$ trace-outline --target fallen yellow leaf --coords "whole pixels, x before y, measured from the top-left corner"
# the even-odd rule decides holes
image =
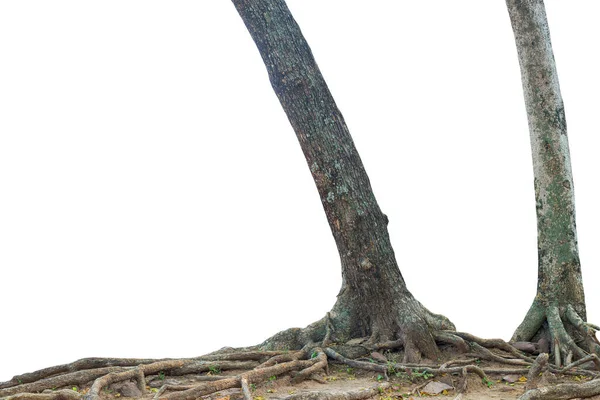
[[[526,382],[527,380],[528,379],[524,376],[522,376],[519,378],[519,382]]]

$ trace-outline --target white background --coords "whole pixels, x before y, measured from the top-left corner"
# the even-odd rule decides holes
[[[200,355],[222,347],[257,344],[281,329],[308,324],[322,317],[332,306],[341,282],[337,252],[302,152],[269,83],[260,56],[231,2],[213,0],[168,2],[144,1],[0,1],[0,382],[15,375],[89,356],[140,357],[183,357]],[[447,315],[460,330],[486,337],[510,338],[532,301],[537,283],[536,226],[529,141],[516,52],[504,1],[406,1],[288,0],[349,126],[381,207],[390,219],[389,229],[401,269],[411,291],[432,311]],[[598,184],[600,137],[598,118],[600,106],[598,0],[546,1],[568,123],[577,202],[579,244],[590,320],[600,323],[600,221]]]

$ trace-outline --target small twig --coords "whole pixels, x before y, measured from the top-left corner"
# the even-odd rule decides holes
[[[421,389],[425,387],[428,383],[429,385],[430,380],[427,380],[421,384],[416,386],[416,387],[411,390],[411,394],[417,394],[420,398],[421,396]]]

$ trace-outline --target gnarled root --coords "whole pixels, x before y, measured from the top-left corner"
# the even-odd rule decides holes
[[[48,377],[62,374],[105,367],[126,367],[155,362],[164,360],[149,359],[115,358],[83,358],[72,363],[55,366],[33,372],[15,376],[9,381],[0,383],[0,389],[2,389],[23,384],[35,382]]]
[[[298,350],[308,345],[324,347],[347,342],[352,339],[366,338],[360,342],[364,354],[373,350],[402,348],[404,352],[404,363],[418,363],[423,356],[431,360],[437,360],[440,356],[438,344],[450,344],[462,352],[468,351],[469,347],[462,338],[453,334],[454,326],[448,318],[431,312],[409,294],[401,300],[397,299],[388,305],[388,309],[380,312],[375,316],[373,312],[366,316],[363,309],[356,310],[356,301],[350,301],[342,296],[326,316],[303,329],[294,328],[279,332],[255,348],[263,350]]]
[[[156,389],[156,383],[165,380],[164,385],[154,394],[154,400],[192,400],[224,390],[241,392],[246,400],[251,400],[254,386],[282,375],[289,375],[293,384],[309,379],[324,383],[321,376],[328,373],[328,361],[343,363],[351,367],[374,372],[388,379],[390,373],[401,376],[457,375],[461,375],[463,384],[458,386],[459,396],[466,389],[466,374],[475,374],[485,383],[490,383],[490,375],[530,374],[530,380],[533,385],[539,372],[545,369],[549,372],[600,377],[596,372],[579,368],[586,363],[599,361],[598,355],[574,352],[573,344],[567,340],[560,342],[557,351],[565,361],[560,343],[579,359],[560,369],[547,364],[547,355],[541,355],[536,361],[508,343],[498,339],[484,339],[465,333],[454,331],[454,326],[444,317],[432,314],[415,300],[409,308],[410,316],[399,311],[393,322],[382,323],[376,319],[370,320],[369,331],[357,331],[357,326],[362,326],[335,309],[324,318],[303,329],[294,328],[278,333],[260,345],[239,349],[226,348],[201,357],[175,360],[131,359],[87,359],[18,376],[0,385],[0,400],[99,400],[104,389],[114,383],[132,380],[136,382],[140,397],[145,394],[147,382]],[[324,392],[304,393],[285,397],[289,399],[361,399],[371,397],[375,387],[365,391]],[[440,365],[437,358],[439,344],[448,344],[475,358],[450,360]],[[594,328],[582,321],[567,308],[563,318],[580,332],[593,332]],[[563,331],[555,324],[562,321],[556,308],[547,312],[550,330],[559,341],[563,341]],[[404,348],[402,363],[393,362],[380,354],[376,355],[371,351],[380,349]],[[508,365],[513,368],[484,367],[476,364],[480,359]],[[413,362],[419,360],[421,355],[437,356],[426,364]],[[588,382],[582,386],[585,393],[592,393],[596,386]],[[185,385],[173,379],[164,380],[166,375],[172,377],[185,376]],[[370,354],[369,362],[353,359]],[[532,391],[528,396],[539,396],[543,388],[536,392]],[[77,386],[76,390],[53,390]],[[83,386],[89,382],[94,382],[89,388]],[[364,335],[360,339],[356,338],[358,332]]]
[[[62,389],[64,390],[53,391],[49,393],[20,393],[5,397],[4,400],[78,400],[81,398],[81,394],[70,389]]]
[[[525,392],[518,400],[565,400],[590,397],[600,395],[600,379],[596,379],[582,384],[560,384],[553,386],[542,387]]]
[[[224,390],[232,390],[242,394],[246,400],[251,400],[253,387],[260,383],[269,381],[281,375],[291,375],[293,384],[308,379],[318,379],[318,374],[327,373],[329,360],[347,365],[353,368],[371,371],[386,378],[391,373],[398,375],[436,376],[457,374],[462,375],[463,384],[458,386],[459,396],[466,388],[466,374],[474,373],[485,383],[489,383],[491,375],[525,374],[543,369],[543,362],[538,363],[539,368],[503,341],[482,339],[467,334],[452,332],[453,337],[461,338],[462,342],[443,336],[447,341],[459,346],[464,342],[464,346],[476,351],[479,359],[484,358],[510,365],[516,364],[518,368],[488,368],[474,364],[476,359],[454,360],[441,364],[425,364],[398,363],[382,359],[378,362],[354,360],[344,356],[331,347],[322,348],[312,343],[307,343],[301,351],[263,351],[258,346],[244,349],[226,349],[204,356],[191,359],[154,361],[133,366],[107,367],[94,368],[48,376],[36,381],[0,389],[0,400],[98,400],[103,390],[113,383],[134,379],[142,397],[148,381],[153,386],[162,379],[166,383],[154,394],[154,400],[192,400]],[[299,393],[284,398],[288,399],[367,399],[386,387],[379,385],[366,390],[330,391],[324,390],[308,393]],[[577,366],[593,358],[589,356],[573,363],[563,372],[580,375],[585,374],[599,377],[594,371],[576,370]],[[82,385],[93,380],[91,388],[77,388],[81,391],[67,390],[47,390],[43,393],[36,393],[44,390]],[[171,377],[185,375],[187,380],[192,380],[194,384],[180,384],[172,379],[165,379],[166,374]],[[588,382],[577,393],[594,393],[596,386]],[[346,349],[351,346],[343,345],[335,347]],[[532,391],[528,396],[539,396]],[[100,361],[95,365],[106,365]],[[237,370],[235,374],[226,371]]]
[[[537,388],[538,382],[540,378],[541,373],[545,371],[548,363],[549,357],[547,353],[543,353],[537,356],[535,361],[531,367],[529,372],[527,376],[527,383],[525,387],[528,390]]]
[[[570,364],[573,358],[578,359],[583,359],[589,354],[600,355],[600,344],[595,336],[598,326],[585,322],[575,310],[572,305],[563,306],[549,305],[545,306],[536,300],[532,305],[525,318],[512,337],[511,342],[529,342],[535,337],[541,337],[541,341],[549,343],[549,349],[552,355],[551,359],[557,368]],[[595,365],[596,369],[600,370],[600,360],[596,357],[590,359]]]

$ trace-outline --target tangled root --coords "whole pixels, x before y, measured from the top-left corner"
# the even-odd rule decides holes
[[[100,400],[103,392],[109,385],[125,381],[134,381],[141,396],[148,398],[147,384],[158,382],[166,376],[192,376],[195,384],[183,385],[167,380],[153,395],[153,400],[192,400],[224,390],[235,390],[246,400],[252,400],[252,387],[282,375],[289,375],[294,384],[310,379],[323,383],[323,376],[328,375],[329,363],[341,363],[353,368],[374,372],[387,381],[390,373],[402,373],[428,375],[456,374],[463,378],[457,388],[459,397],[467,388],[467,374],[474,374],[484,382],[491,382],[493,376],[514,374],[529,375],[528,391],[520,398],[525,400],[559,398],[568,399],[565,394],[580,397],[600,393],[600,379],[577,385],[559,385],[550,389],[537,387],[537,377],[544,371],[599,378],[600,373],[578,367],[592,360],[598,366],[598,357],[594,354],[587,355],[561,368],[548,362],[548,355],[544,354],[533,359],[510,344],[499,339],[483,339],[466,333],[450,331],[440,331],[434,335],[437,342],[453,345],[464,354],[442,364],[421,364],[392,362],[385,359],[364,361],[343,356],[338,349],[343,349],[344,354],[354,353],[350,349],[362,354],[374,350],[378,346],[368,347],[367,340],[353,340],[346,344],[337,345],[331,341],[331,335],[326,335],[325,346],[321,343],[309,343],[300,351],[282,351],[264,350],[258,346],[244,349],[225,349],[202,357],[183,359],[83,359],[71,363],[17,376],[7,382],[0,383],[0,400]],[[378,392],[388,390],[388,385],[380,383],[368,389],[340,391],[322,391],[292,394],[284,398],[289,400],[316,399],[356,400],[369,398]],[[487,360],[508,366],[506,368],[486,367],[479,360]],[[379,343],[380,348],[388,348],[401,343]],[[80,391],[71,390],[72,386],[87,387]],[[563,397],[549,397],[548,392]]]
[[[534,301],[523,322],[517,329],[510,342],[528,342],[535,337],[541,337],[542,341],[548,343],[547,349],[542,349],[543,352],[550,352],[555,367],[560,368],[570,364],[574,360],[584,359],[590,354],[600,355],[600,343],[596,337],[596,331],[600,330],[598,326],[584,321],[571,304],[561,308],[553,305],[543,306],[538,301]],[[600,369],[600,361],[596,357],[586,359],[595,363],[596,368]]]

